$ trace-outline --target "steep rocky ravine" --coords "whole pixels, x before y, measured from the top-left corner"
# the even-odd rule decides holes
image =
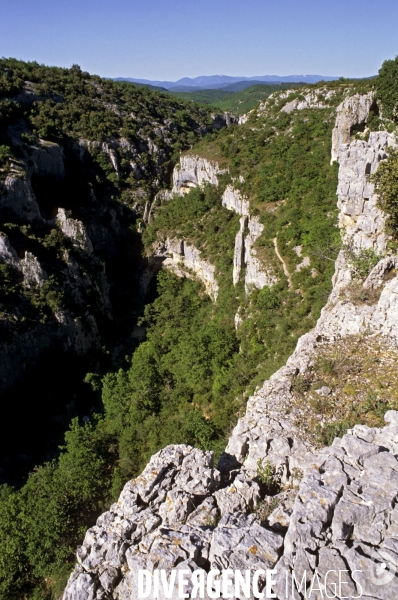
[[[285,571],[295,572],[299,580],[306,569],[308,582],[316,571],[321,582],[330,569],[346,571],[345,597],[361,597],[385,600],[397,598],[398,578],[394,573],[397,554],[397,459],[398,412],[391,410],[385,414],[386,427],[355,426],[327,447],[321,449],[301,423],[301,415],[321,410],[309,407],[306,383],[316,368],[324,347],[331,348],[339,340],[349,341],[360,336],[365,347],[380,338],[388,349],[395,350],[398,337],[396,256],[388,250],[384,214],[378,209],[373,186],[368,179],[395,144],[395,137],[383,131],[370,133],[367,141],[346,136],[365,121],[374,98],[358,96],[344,101],[338,108],[333,148],[339,163],[338,199],[339,219],[344,245],[336,260],[332,292],[314,329],[300,339],[294,352],[285,365],[258,389],[248,402],[245,416],[240,417],[216,469],[211,454],[183,445],[166,447],[154,456],[140,476],[127,483],[120,497],[88,532],[77,554],[78,562],[64,593],[64,600],[137,597],[137,569],[256,569],[277,568],[278,574],[274,590],[278,598],[285,598]],[[370,248],[379,259],[366,278],[358,282],[352,257]],[[387,586],[381,585],[375,574],[376,563],[386,562],[392,569]],[[320,383],[315,391],[320,401],[325,397],[333,403],[335,391]],[[246,219],[248,208],[241,196],[233,195],[234,203],[240,203],[238,212]],[[324,597],[325,592],[333,594],[334,579],[329,584],[310,597]],[[321,414],[319,422],[321,429],[331,424]],[[370,290],[374,294],[365,302],[363,293]],[[304,598],[303,589],[291,597]],[[297,103],[287,110],[301,110]],[[332,425],[340,415],[333,415]],[[356,570],[356,579],[349,574]]]
[[[227,125],[225,116],[159,96],[132,86],[122,87],[82,72],[79,68],[58,69],[3,59],[0,65],[0,143],[2,155],[0,162],[0,277],[2,289],[0,300],[0,392],[9,409],[9,419],[0,424],[0,481],[19,481],[31,468],[54,455],[72,416],[89,414],[100,408],[98,399],[82,381],[87,372],[101,374],[126,364],[125,358],[137,345],[134,328],[145,303],[141,277],[147,266],[137,225],[144,214],[146,205],[169,181],[174,161],[173,155],[199,137]],[[41,399],[33,404],[31,396]]]

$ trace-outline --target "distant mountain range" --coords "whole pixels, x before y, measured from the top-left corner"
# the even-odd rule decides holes
[[[248,77],[236,77],[224,75],[200,76],[194,78],[184,77],[174,82],[170,81],[161,81],[119,77],[114,79],[117,81],[123,81],[176,91],[197,91],[205,89],[221,89],[226,88],[232,84],[243,83],[241,89],[262,83],[274,84],[291,82],[316,83],[322,80],[329,81],[338,79],[338,77],[312,74],[302,75],[290,75],[286,76],[268,75]]]

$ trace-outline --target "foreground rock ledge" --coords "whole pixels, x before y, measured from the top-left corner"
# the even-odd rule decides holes
[[[78,562],[64,593],[63,600],[137,599],[137,574],[139,569],[205,569],[258,570],[276,568],[278,573],[274,590],[278,598],[285,598],[285,573],[293,570],[300,580],[305,569],[308,581],[317,570],[322,582],[328,570],[346,570],[344,594],[350,598],[362,594],[363,598],[394,600],[398,597],[398,576],[392,576],[386,585],[378,585],[376,563],[398,564],[398,411],[388,411],[385,416],[387,424],[384,428],[373,428],[357,425],[341,439],[337,438],[330,447],[308,454],[302,465],[303,476],[298,488],[288,488],[273,499],[273,506],[280,502],[263,522],[260,511],[252,511],[262,498],[265,504],[272,499],[263,495],[261,482],[250,477],[244,466],[221,472],[213,467],[213,454],[183,445],[169,446],[154,455],[140,477],[127,483],[120,497],[87,533],[83,544],[77,554]],[[349,575],[354,570],[358,585]],[[329,596],[333,597],[333,588],[329,588]]]

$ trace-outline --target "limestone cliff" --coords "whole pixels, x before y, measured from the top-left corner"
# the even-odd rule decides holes
[[[192,245],[185,242],[184,240],[167,238],[165,241],[158,244],[154,253],[154,257],[160,257],[162,260],[162,267],[172,270],[176,274],[181,277],[193,277],[200,280],[204,285],[207,292],[214,302],[217,299],[219,288],[218,284],[215,278],[215,266],[201,258],[200,251]]]
[[[48,314],[44,317],[28,320],[21,307],[13,307],[14,312],[12,326],[8,317],[3,312],[1,322],[6,331],[0,351],[0,390],[4,391],[18,381],[28,368],[34,365],[46,349],[53,348],[74,352],[80,357],[100,347],[101,341],[98,320],[113,318],[109,292],[109,284],[105,271],[105,260],[114,252],[121,228],[122,210],[109,206],[105,210],[94,197],[95,216],[82,212],[86,224],[80,219],[72,217],[72,212],[58,205],[67,202],[73,205],[73,199],[69,199],[63,188],[67,188],[67,179],[65,151],[62,146],[38,139],[28,145],[23,144],[20,135],[25,129],[21,126],[9,127],[9,135],[19,150],[22,158],[17,162],[11,162],[11,169],[4,182],[5,191],[0,197],[0,212],[4,222],[19,223],[10,233],[0,232],[0,262],[9,265],[18,276],[21,288],[45,300],[55,279],[62,283],[62,293],[57,306],[46,308]],[[44,246],[38,245],[37,231],[41,241],[44,235]],[[84,148],[80,152],[80,160],[85,161]],[[87,293],[91,294],[94,303],[87,302]],[[61,297],[67,299],[61,303]]]
[[[173,172],[173,184],[172,193],[183,195],[187,193],[194,187],[200,186],[204,183],[209,183],[214,185],[218,185],[217,175],[224,173],[225,170],[220,169],[217,162],[208,160],[199,156],[187,155],[180,157],[180,164],[176,166]]]
[[[356,94],[345,99],[339,106],[337,110],[337,117],[335,126],[332,135],[332,149],[331,162],[338,159],[340,146],[351,142],[352,137],[355,131],[364,131],[370,111],[373,105],[377,111],[378,110],[374,102],[374,93],[370,92],[364,95]]]
[[[222,196],[222,205],[229,210],[232,210],[243,217],[240,221],[240,228],[236,235],[234,255],[233,282],[235,286],[239,282],[241,269],[245,267],[245,289],[247,294],[253,286],[261,290],[264,286],[272,285],[277,279],[270,268],[266,268],[256,255],[255,243],[262,233],[263,227],[258,218],[249,216],[249,201],[242,197],[241,193],[231,185],[227,185]],[[187,154],[181,157],[180,164],[176,166],[173,172],[173,186],[172,193],[182,195],[186,194],[193,188],[207,183],[218,186],[218,176],[227,171],[220,168],[217,162],[208,160],[199,156]]]
[[[170,446],[154,455],[141,476],[127,483],[119,499],[88,532],[77,556],[78,562],[64,593],[63,600],[79,600],[107,598],[125,600],[136,596],[137,569],[245,569],[276,568],[278,572],[274,589],[277,598],[285,598],[285,573],[294,571],[300,580],[305,569],[309,580],[316,571],[322,583],[328,570],[345,570],[345,597],[363,597],[384,600],[397,598],[398,580],[395,571],[397,553],[398,515],[396,508],[398,481],[398,411],[389,411],[385,416],[386,426],[381,428],[357,425],[329,447],[318,449],[301,424],[300,417],[308,408],[298,402],[293,382],[309,372],[321,347],[363,332],[371,339],[380,338],[387,347],[396,348],[398,339],[398,277],[393,269],[397,257],[385,253],[384,218],[375,204],[374,190],[365,177],[387,153],[394,140],[383,132],[372,133],[368,142],[341,143],[338,148],[340,167],[339,172],[338,203],[346,244],[356,249],[373,247],[380,259],[361,286],[378,288],[379,294],[370,305],[354,303],[347,292],[354,277],[353,268],[344,249],[337,257],[333,291],[314,330],[302,337],[287,364],[270,378],[249,400],[245,416],[239,420],[216,470],[211,454],[185,446]],[[270,481],[261,469],[267,464],[284,489],[275,496],[269,495]],[[376,565],[387,562],[388,585],[383,585]],[[332,593],[333,587],[322,587],[320,597]],[[293,598],[304,598],[303,591],[294,593]],[[328,396],[331,390],[321,389],[316,392]],[[359,571],[354,580],[350,572]]]
[[[239,281],[241,268],[246,268],[245,277],[245,292],[249,294],[252,287],[261,288],[272,285],[278,280],[270,268],[266,269],[265,265],[260,262],[256,255],[255,242],[260,236],[264,228],[257,216],[250,216],[249,211],[249,201],[243,198],[239,190],[236,190],[233,186],[228,185],[223,193],[222,203],[228,210],[232,210],[242,216],[240,223],[240,229],[236,236],[234,254],[233,282],[235,286]]]
[[[310,108],[328,108],[336,92],[322,86],[321,88],[313,89],[304,88],[299,90],[295,89],[289,89],[282,92],[275,92],[268,97],[265,101],[260,103],[258,110],[260,112],[267,110],[274,101],[282,102],[281,112],[290,113],[295,110],[304,110]],[[248,115],[243,115],[243,122],[247,121]]]

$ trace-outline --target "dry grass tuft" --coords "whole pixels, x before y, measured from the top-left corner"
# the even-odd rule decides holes
[[[342,291],[342,296],[351,302],[355,305],[373,305],[377,303],[380,297],[383,288],[381,286],[377,288],[364,288],[361,282],[355,280]]]
[[[390,409],[398,409],[398,349],[392,346],[387,339],[380,336],[359,335],[345,338],[332,344],[325,343],[317,347],[317,354],[313,366],[305,375],[293,380],[292,385],[296,425],[305,433],[310,441],[318,446],[330,445],[335,437],[341,436],[350,428],[358,423],[373,427],[383,426],[385,412]]]

